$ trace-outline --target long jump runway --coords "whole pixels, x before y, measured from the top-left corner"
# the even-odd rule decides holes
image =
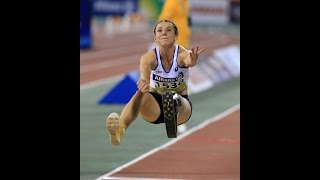
[[[213,118],[205,121],[201,124],[191,129],[186,133],[179,137],[158,148],[154,149],[148,153],[120,167],[109,173],[98,178],[97,180],[110,179],[181,179],[204,180],[233,180],[240,179],[240,104]]]
[[[95,177],[100,180],[107,179],[142,179],[154,180],[163,179],[223,180],[233,180],[240,179],[240,105],[237,105],[218,116],[213,117],[194,127],[177,138],[171,140],[167,143],[148,152],[136,158],[121,166],[110,171],[106,170],[102,173],[97,172]],[[147,49],[148,44],[152,41],[152,36],[145,35],[151,32],[147,30],[130,34],[122,34],[111,37],[107,37],[98,32],[94,36],[94,47],[90,50],[84,51],[80,51],[80,90],[87,85],[97,82],[123,75],[130,71],[138,69],[139,58]],[[205,55],[209,55],[214,49],[233,44],[240,44],[240,36],[224,33],[206,33],[196,32],[192,34],[192,46],[196,45],[207,48]],[[88,155],[86,161],[80,162],[93,163],[97,160],[93,160]],[[86,121],[94,123],[91,118],[87,120],[81,117],[83,122]],[[80,179],[82,179],[82,173],[85,169],[80,170]],[[82,166],[92,167],[89,163]],[[99,133],[103,136],[108,136],[103,132]],[[105,120],[101,118],[101,123]]]

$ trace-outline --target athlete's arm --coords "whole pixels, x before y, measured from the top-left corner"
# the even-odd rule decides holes
[[[191,67],[196,65],[197,63],[199,54],[205,50],[205,48],[204,48],[200,50],[199,51],[198,45],[196,49],[192,48],[190,49],[192,50],[188,50],[184,48],[182,50],[182,58],[183,56],[182,61],[184,66],[187,67]]]
[[[152,63],[150,55],[149,54],[151,53],[146,53],[148,54],[145,54],[141,57],[140,62],[139,68],[140,72],[140,78],[138,82],[137,83],[137,87],[141,92],[146,93],[149,91],[150,78],[151,68],[151,63]]]

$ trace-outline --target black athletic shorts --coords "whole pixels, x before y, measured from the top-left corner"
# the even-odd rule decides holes
[[[162,95],[159,94],[155,92],[149,92],[155,99],[157,101],[160,108],[160,115],[156,121],[150,123],[158,124],[163,123],[164,123],[164,115],[163,108],[162,99]],[[186,122],[189,120],[192,114],[192,104],[190,100],[189,99],[188,95],[180,95],[189,101],[191,109],[191,113],[187,121]]]

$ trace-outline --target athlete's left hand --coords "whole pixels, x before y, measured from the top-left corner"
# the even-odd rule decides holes
[[[191,61],[193,61],[193,62],[197,60],[200,53],[204,51],[206,48],[204,48],[200,50],[199,49],[197,45],[196,51],[194,48],[191,48],[190,55]]]

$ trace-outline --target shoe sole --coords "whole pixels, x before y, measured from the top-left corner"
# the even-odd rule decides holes
[[[173,93],[171,92],[164,92],[162,95],[162,99],[164,116],[164,120],[166,128],[168,138],[176,138],[177,136],[177,109],[176,101],[173,100]]]
[[[110,136],[110,140],[113,145],[119,145],[120,143],[120,142],[117,137],[116,132],[119,128],[119,115],[116,113],[112,113],[107,117],[106,122],[106,127],[108,131]]]

